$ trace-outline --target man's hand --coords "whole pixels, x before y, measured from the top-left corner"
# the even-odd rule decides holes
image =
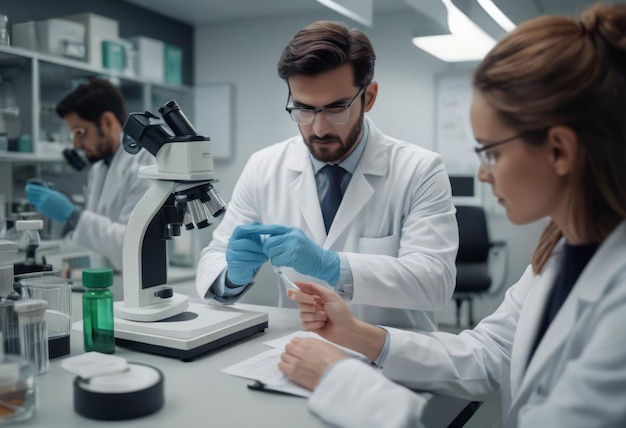
[[[60,223],[65,223],[70,215],[77,209],[67,196],[60,192],[38,184],[30,183],[26,185],[25,191],[30,204],[38,211],[44,215]]]
[[[250,231],[258,227],[258,224],[237,226],[229,240],[226,252],[226,259],[228,267],[227,274],[227,278],[233,285],[244,286],[250,283],[258,269],[269,259],[264,252],[259,234]]]
[[[263,243],[263,249],[273,265],[278,267],[283,266],[291,267],[303,274],[319,278],[334,286],[336,285],[340,275],[340,259],[337,253],[323,249],[309,239],[301,229],[294,227],[288,227],[280,225],[263,225],[258,233],[269,235]]]

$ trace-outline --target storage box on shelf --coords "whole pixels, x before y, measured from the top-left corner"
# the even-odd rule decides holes
[[[164,82],[165,73],[164,68],[164,44],[162,41],[142,36],[134,36],[127,39],[133,44],[136,52],[135,56],[137,77],[152,82]]]
[[[86,61],[93,66],[98,67],[103,67],[103,40],[116,41],[119,37],[119,25],[117,20],[91,13],[72,14],[62,18],[82,24],[85,28]]]
[[[58,56],[84,60],[85,56],[85,25],[81,23],[59,18],[54,18],[36,22],[37,39],[40,52]]]
[[[0,162],[30,162],[63,161],[61,154],[62,148],[71,145],[64,124],[56,115],[54,107],[59,100],[81,82],[94,75],[114,81],[124,95],[128,111],[154,110],[170,99],[175,98],[186,111],[192,112],[191,92],[188,87],[166,83],[161,83],[138,77],[131,77],[120,71],[94,66],[90,63],[37,52],[17,47],[0,46],[0,79],[10,79],[15,88],[19,111],[20,130],[19,137],[8,142],[9,151],[0,151]],[[31,152],[16,152],[20,147]]]

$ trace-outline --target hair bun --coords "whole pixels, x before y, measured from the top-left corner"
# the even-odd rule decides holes
[[[619,5],[615,4],[611,5],[605,4],[596,4],[586,9],[581,15],[580,23],[585,32],[590,35],[595,35],[601,37],[607,43],[615,48],[626,52],[626,5],[621,4]]]

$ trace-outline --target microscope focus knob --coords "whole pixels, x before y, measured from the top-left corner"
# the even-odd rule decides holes
[[[170,298],[173,296],[173,292],[172,288],[168,287],[166,287],[154,292],[154,296],[156,297],[163,298]]]

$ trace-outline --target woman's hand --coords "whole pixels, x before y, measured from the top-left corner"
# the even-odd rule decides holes
[[[293,338],[290,343],[285,346],[285,351],[281,357],[281,361],[278,366],[279,370],[296,383],[310,390],[315,388],[326,371],[337,362],[348,357],[345,353],[335,346],[319,340],[311,338]]]
[[[356,320],[352,314],[348,306],[341,297],[331,290],[315,284],[303,282],[296,282],[299,290],[291,289],[287,290],[287,296],[298,303],[303,329],[314,332],[328,340],[335,343],[341,344],[348,331],[355,328]]]
[[[287,296],[298,303],[302,325],[305,330],[312,331],[332,342],[361,353],[374,362],[384,347],[386,336],[385,330],[356,319],[351,312],[349,307],[340,296],[333,291],[315,284],[303,282],[295,282],[300,290],[288,289]]]

